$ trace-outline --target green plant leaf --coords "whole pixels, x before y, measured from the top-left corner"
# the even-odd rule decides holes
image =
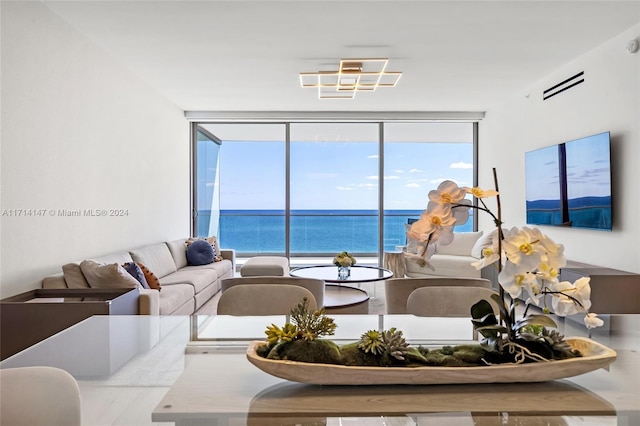
[[[556,322],[548,316],[544,315],[530,315],[516,322],[513,327],[514,330],[518,330],[525,326],[530,325],[535,325],[546,326],[550,327],[557,328]]]
[[[500,311],[500,313],[503,318],[508,318],[509,314],[506,308],[504,300],[501,298],[499,294],[494,294],[490,297],[498,304]]]
[[[486,317],[489,314],[493,315],[494,313],[493,309],[490,303],[486,300],[483,299],[472,305],[470,312],[473,319],[478,319]]]
[[[507,333],[509,330],[505,327],[501,325],[489,325],[491,326],[480,327],[476,329],[477,331],[481,333],[485,331],[495,331],[501,333]]]

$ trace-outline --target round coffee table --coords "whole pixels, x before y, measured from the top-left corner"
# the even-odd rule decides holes
[[[388,269],[377,267],[356,265],[351,267],[350,276],[345,279],[338,278],[338,267],[333,265],[318,265],[295,268],[290,271],[290,276],[306,278],[321,279],[325,281],[325,308],[332,313],[368,313],[368,304],[369,296],[367,292],[363,290],[352,286],[352,284],[385,280],[393,277],[393,273]]]

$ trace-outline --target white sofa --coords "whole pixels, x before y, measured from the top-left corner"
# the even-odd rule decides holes
[[[235,250],[219,250],[219,255],[223,259],[209,264],[196,266],[188,265],[186,251],[186,238],[176,240],[148,245],[127,251],[123,251],[89,259],[100,264],[107,264],[134,262],[143,264],[158,278],[161,288],[160,290],[140,288],[139,313],[149,315],[189,315],[194,313],[221,289],[221,280],[234,276],[235,264]],[[42,281],[42,288],[91,288],[80,267],[81,261],[66,264],[62,268],[63,272],[46,277]]]
[[[428,260],[435,270],[432,270],[425,266],[420,266],[418,260],[407,257],[405,259],[405,273],[407,277],[443,276],[469,278],[482,278],[482,273],[470,264],[481,258],[483,248],[491,244],[491,234],[487,234],[483,239],[483,231],[473,232],[454,233],[454,239],[449,245],[441,245],[435,244],[435,254]]]

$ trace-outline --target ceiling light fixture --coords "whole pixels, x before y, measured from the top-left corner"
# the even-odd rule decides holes
[[[301,88],[317,88],[319,99],[353,99],[357,92],[375,91],[378,87],[395,87],[402,74],[401,72],[385,71],[389,60],[385,58],[365,58],[361,59],[341,59],[338,70],[334,71],[303,72],[299,73]]]

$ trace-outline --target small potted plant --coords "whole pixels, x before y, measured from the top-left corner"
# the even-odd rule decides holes
[[[350,267],[356,264],[356,260],[353,255],[345,251],[343,251],[335,256],[333,260],[334,265],[338,266],[338,275],[339,279],[347,279],[350,275]]]

